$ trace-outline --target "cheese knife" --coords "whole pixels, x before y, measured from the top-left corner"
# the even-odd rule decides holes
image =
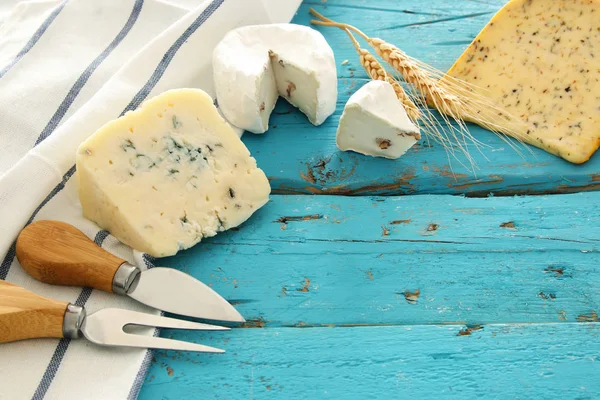
[[[205,319],[236,322],[246,322],[234,307],[208,286],[183,272],[171,268],[157,267],[142,271],[137,267],[103,249],[92,241],[82,232],[71,225],[60,221],[43,220],[32,223],[22,230],[17,240],[16,247],[17,258],[25,271],[37,280],[50,284],[56,285],[89,287],[121,295],[126,295],[142,303],[157,309],[176,314]]]

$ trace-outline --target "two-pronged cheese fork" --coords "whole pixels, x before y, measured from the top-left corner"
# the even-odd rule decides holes
[[[230,303],[202,282],[180,271],[171,268],[157,267],[143,271],[108,252],[89,239],[85,234],[69,224],[60,221],[42,220],[29,225],[20,233],[16,243],[16,255],[23,269],[34,278],[48,284],[57,285],[88,287],[130,297],[144,304],[163,311],[198,318],[222,321],[245,322],[245,320]]]
[[[230,330],[225,327],[187,321],[120,309],[111,308],[103,309],[88,315],[83,307],[68,303],[45,298],[13,284],[0,280],[0,343],[36,338],[80,338],[82,334],[90,341],[99,345],[118,346],[218,353],[223,353],[224,350],[198,344],[125,332],[124,327],[128,325],[195,330]]]

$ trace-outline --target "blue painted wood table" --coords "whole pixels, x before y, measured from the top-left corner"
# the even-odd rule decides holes
[[[346,36],[337,29],[319,27],[334,49],[338,66],[340,94],[337,111],[323,126],[315,128],[285,102],[279,102],[266,135],[244,135],[244,141],[270,178],[274,194],[270,202],[240,228],[221,234],[163,262],[205,281],[234,304],[249,321],[242,328],[223,333],[163,331],[163,336],[195,341],[227,349],[227,354],[215,356],[176,352],[156,352],[140,395],[140,399],[384,398],[473,397],[504,398],[600,398],[600,192],[600,156],[578,167],[538,150],[521,158],[500,139],[478,127],[470,126],[472,133],[487,146],[481,154],[473,152],[479,167],[474,174],[456,162],[450,165],[442,147],[423,143],[395,162],[336,150],[335,129],[347,98],[368,80]],[[499,0],[433,0],[426,2],[403,0],[305,0],[293,22],[309,24],[309,6],[397,44],[406,52],[445,71],[505,1]]]

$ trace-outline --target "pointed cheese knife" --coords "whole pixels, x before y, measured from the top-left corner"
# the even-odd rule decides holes
[[[17,257],[22,267],[34,278],[46,283],[56,285],[89,287],[130,297],[148,306],[172,313],[199,318],[223,321],[246,322],[232,305],[205,284],[182,272],[169,268],[157,267],[143,271],[99,247],[79,230],[65,222],[45,220],[35,222],[24,228],[17,239],[16,250]]]

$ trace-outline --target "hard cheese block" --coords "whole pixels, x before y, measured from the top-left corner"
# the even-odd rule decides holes
[[[375,80],[366,84],[350,97],[341,116],[336,137],[336,142],[339,149],[344,151],[351,150],[362,154],[393,159],[400,157],[420,139],[419,129],[410,121],[402,104],[398,99],[392,86],[387,82]]]
[[[294,106],[299,108],[314,125],[319,125],[335,111],[337,96],[337,74],[333,52],[324,37],[318,32],[308,27],[292,24],[268,24],[242,27],[229,32],[217,46],[213,52],[213,65],[215,86],[219,107],[229,122],[237,127],[256,133],[264,133],[268,128],[269,117],[279,96],[283,97]]]
[[[499,118],[495,121],[503,132],[523,140],[574,163],[584,163],[600,145],[600,0],[512,0],[497,13],[448,72],[449,76],[460,78],[478,87],[477,92],[488,97],[511,114],[511,120]],[[477,122],[474,115],[465,115],[465,119]]]
[[[173,255],[179,250],[191,247],[202,239],[242,223],[269,200],[270,187],[266,177],[232,129],[219,114],[210,97],[204,91],[192,89],[180,89],[166,92],[149,100],[139,108],[104,126],[78,147],[76,158],[79,193],[84,215],[127,245],[156,257]]]

